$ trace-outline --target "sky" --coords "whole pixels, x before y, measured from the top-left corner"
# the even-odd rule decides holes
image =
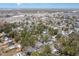
[[[0,8],[66,8],[64,9],[68,8],[70,9],[73,8],[77,8],[75,9],[79,8],[79,3],[0,3]]]

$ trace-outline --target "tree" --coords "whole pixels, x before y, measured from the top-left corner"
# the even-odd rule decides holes
[[[39,53],[39,49],[38,51],[34,51],[32,52],[32,56],[51,56],[52,55],[51,50],[49,45],[44,45],[46,46],[42,46],[42,49]]]
[[[19,42],[21,39],[19,35],[17,35],[14,37],[16,42]]]
[[[0,39],[0,43],[2,43],[1,37]]]
[[[58,39],[58,43],[56,44],[60,44],[59,47],[59,55],[63,55],[68,56],[66,55],[71,56],[79,55],[79,51],[78,53],[79,47],[79,39],[78,41],[79,38],[77,34],[75,33],[71,33],[68,38],[62,37],[62,36]]]
[[[40,56],[51,56],[52,55],[51,50],[49,45],[45,45],[44,47],[43,45],[43,50],[41,51]]]
[[[43,42],[48,42],[48,40],[49,36],[47,35],[41,35],[41,38],[45,41]]]
[[[31,55],[34,56],[40,56],[40,53],[37,51],[33,51]]]
[[[34,46],[37,39],[38,38],[32,35],[31,36],[29,39],[30,46]]]
[[[41,21],[37,26],[36,29],[38,30],[38,34],[40,34],[44,31],[43,30],[47,28]]]
[[[49,35],[53,35],[52,36],[57,34],[58,32],[58,30],[57,29],[49,28],[48,27],[48,31]]]
[[[13,38],[18,34],[14,31],[10,31],[8,34],[9,37]]]
[[[23,47],[28,46],[33,46],[35,43],[37,39],[37,37],[31,34],[30,30],[29,32],[27,28],[24,28],[23,32],[22,30],[21,32],[20,36],[21,34],[21,43]]]
[[[2,28],[2,32],[3,31],[6,33],[10,33],[8,32],[12,31],[12,27],[11,24],[7,23],[6,22]]]

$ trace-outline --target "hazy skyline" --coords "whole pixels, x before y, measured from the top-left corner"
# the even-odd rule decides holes
[[[79,8],[79,3],[0,3],[0,8],[70,8],[68,9],[73,8]]]

